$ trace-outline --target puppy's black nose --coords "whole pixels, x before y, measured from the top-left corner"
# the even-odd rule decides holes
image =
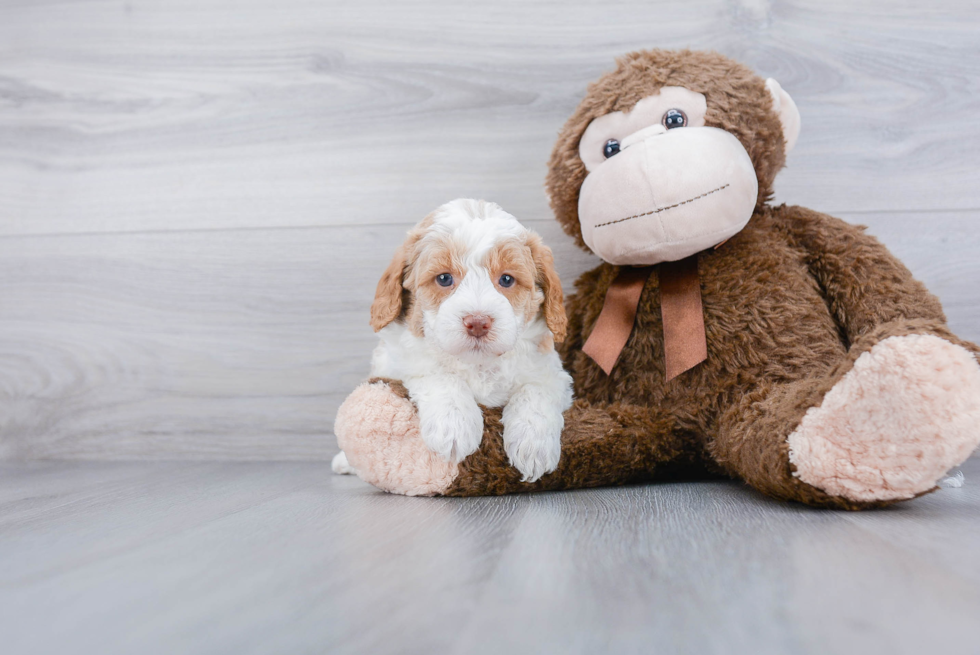
[[[465,316],[462,320],[463,325],[469,335],[473,337],[481,337],[486,335],[492,326],[493,320],[488,316],[480,314]]]

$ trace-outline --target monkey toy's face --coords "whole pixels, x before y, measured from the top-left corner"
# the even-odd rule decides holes
[[[579,212],[583,240],[593,251],[609,263],[647,265],[678,260],[722,242],[741,230],[754,212],[759,186],[751,158],[735,137],[722,129],[705,126],[706,96],[681,87],[669,86],[639,101],[630,112],[612,112],[592,120],[580,142],[579,153],[588,173],[580,191]]]
[[[560,213],[568,208],[568,198],[554,197],[569,192],[549,176],[553,204],[567,230],[605,261],[619,265],[651,265],[666,261],[676,261],[725,241],[746,225],[799,132],[799,116],[794,103],[773,79],[765,82],[745,70],[737,71],[744,79],[731,80],[715,61],[691,60],[687,86],[683,75],[675,74],[676,58],[701,54],[654,51],[638,54],[647,59],[670,58],[659,71],[649,61],[626,77],[622,67],[593,87],[562,135],[552,161],[552,174],[562,164],[582,180],[578,189],[575,225]],[[561,139],[571,139],[570,128],[582,130],[576,149],[562,148]],[[624,94],[609,98],[609,91],[615,91],[616,76]],[[759,119],[739,105],[751,103]],[[711,75],[719,76],[717,89],[713,88]],[[568,158],[577,155],[578,161],[569,164]]]

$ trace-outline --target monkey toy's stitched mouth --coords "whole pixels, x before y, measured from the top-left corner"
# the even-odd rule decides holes
[[[691,203],[729,187],[731,183],[727,183],[723,185],[694,197],[688,199],[674,204],[653,210],[623,218],[618,219],[599,224],[594,227],[597,228],[616,224],[642,217],[656,214],[687,204]]]

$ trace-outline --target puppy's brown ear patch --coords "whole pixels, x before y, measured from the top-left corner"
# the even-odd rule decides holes
[[[377,286],[376,293],[370,312],[370,323],[375,333],[400,317],[406,309],[406,304],[411,304],[413,296],[410,290],[405,287],[406,276],[416,257],[417,245],[435,221],[437,211],[428,215],[408,232],[404,243],[397,249],[391,262],[383,274]]]
[[[383,274],[377,286],[376,293],[370,312],[370,323],[375,332],[380,330],[395,320],[401,315],[403,307],[403,289],[404,271],[407,263],[406,249],[404,245],[398,247],[391,262]]]
[[[547,326],[554,336],[554,342],[561,343],[565,339],[567,327],[567,318],[565,313],[562,287],[560,279],[555,268],[551,249],[543,244],[539,236],[531,233],[528,238],[528,243],[535,265],[537,281],[542,288],[545,297],[542,308]]]

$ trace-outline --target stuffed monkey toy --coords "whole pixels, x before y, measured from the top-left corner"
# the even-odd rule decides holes
[[[948,469],[963,462],[980,443],[980,349],[950,333],[940,303],[885,247],[859,227],[802,207],[770,204],[774,179],[801,130],[797,106],[775,80],[763,80],[744,66],[714,52],[652,50],[629,54],[593,85],[561,131],[551,157],[546,184],[556,219],[579,246],[598,255],[604,263],[581,276],[566,303],[568,335],[559,352],[574,381],[575,405],[566,413],[559,467],[534,483],[524,483],[503,450],[499,410],[485,410],[485,432],[480,450],[458,463],[445,461],[424,449],[412,400],[396,380],[371,380],[356,389],[339,410],[335,430],[339,442],[360,477],[384,490],[401,494],[466,496],[590,487],[713,475],[731,476],[774,498],[833,508],[856,509],[886,505],[931,491]]]

